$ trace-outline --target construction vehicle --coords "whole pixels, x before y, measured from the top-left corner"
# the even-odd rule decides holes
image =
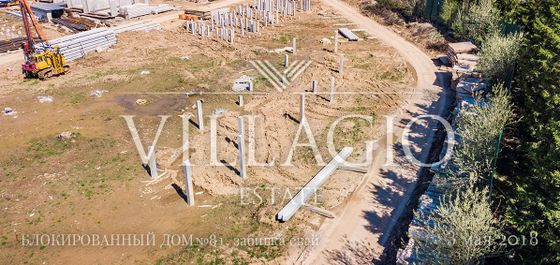
[[[26,78],[38,78],[42,80],[54,76],[63,74],[68,71],[68,66],[66,65],[64,56],[60,51],[59,47],[52,47],[43,33],[42,29],[32,11],[30,6],[26,0],[18,0],[19,2],[26,35],[26,39],[23,44],[23,49],[25,60],[22,66],[22,71]],[[40,43],[41,48],[33,35],[33,30],[37,33]]]
[[[6,7],[18,5],[18,0],[0,0],[0,7]]]

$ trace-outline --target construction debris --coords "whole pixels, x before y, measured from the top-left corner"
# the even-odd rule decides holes
[[[109,92],[106,90],[101,90],[97,89],[95,90],[94,90],[90,92],[90,96],[95,97],[102,97],[102,96],[105,92]]]
[[[51,19],[56,18],[60,18],[64,13],[64,7],[59,4],[41,3],[39,4],[33,4],[32,3],[31,8],[33,12],[38,18],[41,21],[49,22]]]
[[[236,92],[248,91],[252,91],[253,89],[253,82],[251,77],[244,75],[234,81],[234,83],[232,87],[232,90]]]
[[[40,103],[52,103],[54,100],[52,96],[38,96],[37,99]]]
[[[3,111],[3,114],[6,116],[11,116],[15,118],[16,116],[17,118],[17,111],[14,110],[10,107],[5,107]]]

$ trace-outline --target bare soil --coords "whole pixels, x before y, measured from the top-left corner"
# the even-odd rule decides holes
[[[286,158],[299,123],[299,93],[311,90],[311,80],[318,80],[320,96],[307,95],[307,117],[325,162],[331,159],[326,148],[327,128],[341,115],[358,114],[372,116],[377,123],[373,127],[354,119],[342,122],[336,132],[336,147],[353,146],[357,150],[352,158],[359,158],[365,139],[376,139],[381,115],[396,111],[404,100],[399,92],[406,91],[414,82],[414,76],[406,62],[391,48],[365,35],[362,41],[341,43],[338,51],[346,56],[345,75],[337,74],[338,56],[331,52],[332,47],[321,44],[323,38],[333,39],[334,25],[345,21],[329,19],[337,14],[315,3],[313,12],[284,20],[280,26],[263,28],[262,33],[239,39],[234,47],[211,39],[205,39],[186,33],[179,20],[167,21],[161,31],[123,33],[118,36],[118,44],[108,51],[92,54],[71,64],[71,73],[45,81],[23,80],[18,70],[0,69],[0,108],[10,107],[17,111],[17,117],[0,115],[0,207],[3,211],[0,225],[2,250],[0,258],[10,264],[30,263],[61,264],[152,264],[208,262],[215,264],[281,262],[290,245],[235,246],[236,239],[250,237],[274,237],[290,239],[313,234],[324,218],[301,209],[289,223],[279,223],[273,218],[288,200],[287,190],[293,195],[320,169],[309,149],[297,148],[292,167],[279,166]],[[197,99],[203,99],[206,116],[216,109],[226,110],[217,122],[218,140],[218,158],[225,161],[223,166],[209,166],[210,136],[208,129],[202,133],[192,124],[187,125],[190,135],[190,151],[195,187],[197,206],[188,207],[171,184],[185,187],[181,166],[182,123],[178,115],[196,112],[192,107]],[[22,246],[22,235],[27,234],[146,234],[152,232],[156,235],[156,246],[97,247],[93,246]],[[283,56],[269,51],[291,45],[293,36],[298,39],[298,53],[290,56],[291,60],[312,60],[311,66],[283,92],[276,91],[250,64],[250,60],[269,60],[280,70]],[[237,175],[237,118],[240,114],[257,116],[256,141],[258,162],[276,162],[272,167],[248,167],[248,179],[244,180]],[[135,122],[145,146],[153,139],[161,115],[170,115],[157,146],[158,162],[165,175],[157,181],[152,181],[143,167],[122,115],[135,115]],[[312,203],[324,209],[335,209],[352,193],[362,180],[362,174],[337,171]],[[204,245],[160,247],[165,234],[191,234],[197,237],[218,236],[225,243],[217,247]],[[231,91],[232,82],[242,75],[255,77],[255,94],[245,97],[246,105],[242,108],[236,105],[237,95]],[[265,189],[261,202],[256,196],[248,197],[249,205],[240,204],[240,188],[275,188],[275,197]],[[327,93],[330,76],[337,76],[336,90],[351,93],[336,96],[335,102],[329,102]],[[39,103],[36,96],[52,95],[54,103]],[[69,130],[74,136],[70,139],[59,139],[58,134]],[[106,91],[100,98],[89,96],[92,90]],[[137,99],[146,99],[146,105],[135,104]],[[205,119],[207,129],[211,120]]]

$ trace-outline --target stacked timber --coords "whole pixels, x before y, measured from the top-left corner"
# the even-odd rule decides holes
[[[52,21],[53,22],[57,24],[61,25],[67,28],[73,32],[85,31],[89,30],[94,27],[95,27],[95,23],[82,23],[82,21],[74,18],[53,18]]]
[[[461,42],[457,43],[448,43],[447,55],[452,66],[457,70],[467,71],[471,71],[475,70],[479,60],[479,56],[477,55],[478,49],[475,45],[470,42]]]
[[[10,51],[17,50],[21,48],[23,43],[27,40],[26,39],[25,37],[16,37],[18,38],[13,38],[9,40],[0,40],[0,53],[2,53]],[[40,39],[36,38],[35,41],[37,41]]]

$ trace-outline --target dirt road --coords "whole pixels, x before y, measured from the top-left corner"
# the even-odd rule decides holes
[[[377,260],[383,251],[388,235],[403,212],[414,188],[420,167],[407,160],[400,152],[401,138],[404,126],[412,119],[420,115],[431,114],[437,115],[443,113],[449,101],[437,72],[436,68],[430,58],[418,48],[387,28],[364,16],[356,9],[339,0],[322,0],[322,3],[331,7],[347,19],[357,24],[357,27],[365,29],[370,35],[391,46],[409,63],[416,72],[417,84],[406,105],[396,114],[394,132],[394,166],[384,166],[386,161],[385,156],[387,147],[384,143],[376,153],[374,161],[364,182],[342,208],[336,210],[337,217],[324,222],[318,232],[320,243],[299,254],[297,258],[292,258],[290,262],[301,264],[362,264]],[[415,157],[420,161],[425,161],[438,122],[431,120],[419,126],[412,126],[410,135],[412,150],[417,150]]]

